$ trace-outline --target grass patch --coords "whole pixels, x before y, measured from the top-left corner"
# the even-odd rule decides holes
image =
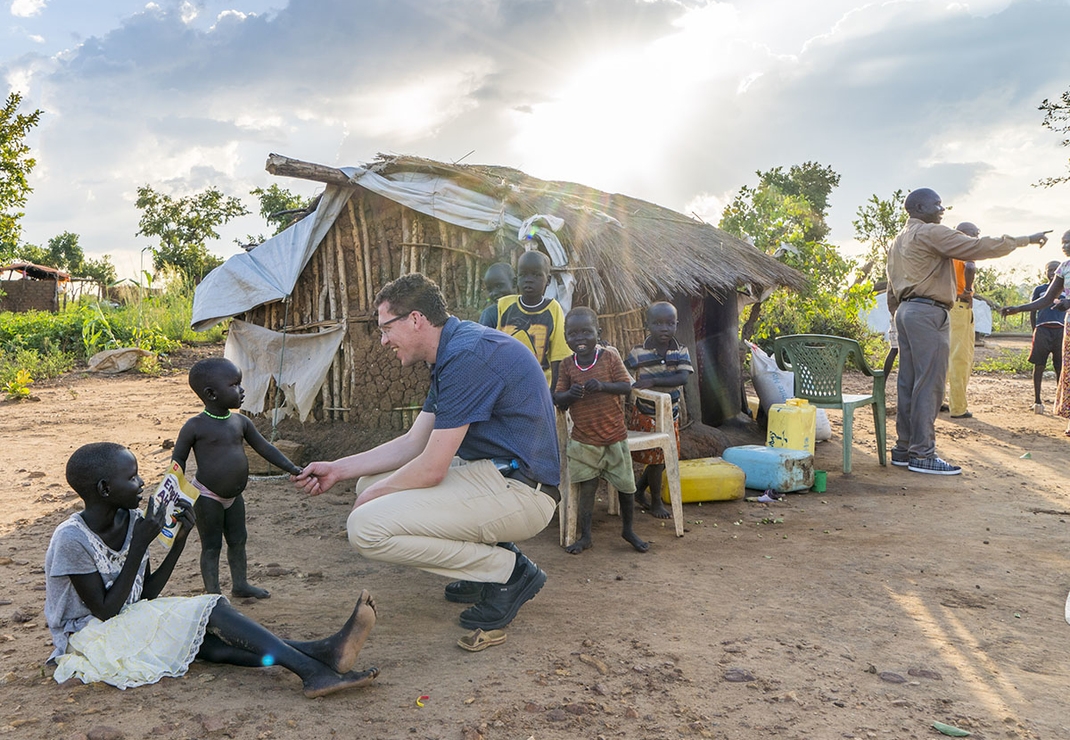
[[[8,388],[11,384],[26,385],[25,379],[32,381],[57,377],[73,368],[76,362],[73,354],[54,348],[44,352],[34,349],[22,348],[11,351],[0,350],[0,387]]]
[[[82,301],[69,305],[59,313],[32,311],[20,313],[0,312],[0,351],[8,365],[18,367],[26,366],[35,378],[52,377],[52,366],[57,364],[69,367],[103,350],[125,347],[135,347],[164,355],[184,345],[222,342],[228,322],[217,325],[207,332],[193,332],[189,326],[192,314],[193,286],[179,283],[163,295],[139,296],[129,303],[118,307],[94,301]],[[39,358],[37,366],[31,363],[28,354],[20,360],[18,353],[24,350],[36,352]]]
[[[997,356],[978,361],[974,364],[974,372],[992,374],[1024,374],[1031,375],[1033,371],[1033,366],[1028,359],[1030,353],[1028,349],[1013,350],[1009,349],[1001,349]],[[1051,369],[1050,361],[1047,369]]]

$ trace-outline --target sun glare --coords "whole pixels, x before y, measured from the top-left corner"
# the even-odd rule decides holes
[[[552,101],[531,106],[530,112],[513,111],[517,133],[512,143],[524,167],[535,174],[578,180],[594,185],[615,181],[625,174],[653,166],[685,113],[686,103],[678,94],[681,81],[662,65],[653,62],[647,54],[613,54],[598,58],[579,71]]]
[[[664,161],[670,147],[682,134],[683,126],[697,108],[710,102],[707,96],[714,80],[729,80],[739,94],[756,78],[753,45],[742,49],[737,46],[738,17],[731,5],[716,3],[684,14],[675,22],[673,32],[641,47],[633,47],[592,58],[547,100],[511,112],[516,133],[511,143],[519,166],[537,176],[570,179],[611,190],[622,181],[633,182]]]

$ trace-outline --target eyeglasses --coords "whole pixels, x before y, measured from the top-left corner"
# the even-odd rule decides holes
[[[381,324],[379,324],[377,328],[382,336],[387,336],[389,333],[388,327],[392,324],[407,318],[413,313],[409,311],[409,313],[395,317]]]

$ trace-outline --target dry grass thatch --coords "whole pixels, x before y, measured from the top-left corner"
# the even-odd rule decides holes
[[[380,154],[367,168],[384,175],[402,172],[436,173],[467,188],[502,200],[507,210],[521,219],[540,213],[561,216],[567,223],[558,236],[570,255],[570,267],[575,270],[578,292],[587,296],[589,304],[601,312],[613,313],[631,310],[655,299],[679,295],[713,295],[723,301],[737,290],[748,287],[756,294],[778,285],[798,289],[806,283],[801,274],[727,232],[664,207],[619,194],[610,194],[575,183],[539,180],[511,167],[452,164],[416,157]],[[519,243],[515,233],[502,233],[499,237],[514,246]]]

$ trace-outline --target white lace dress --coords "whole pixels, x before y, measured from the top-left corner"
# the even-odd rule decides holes
[[[140,600],[148,557],[144,558],[127,603],[118,615],[105,621],[93,617],[74,589],[69,575],[99,572],[109,589],[125,563],[135,522],[142,514],[133,510],[126,538],[120,551],[111,550],[85,523],[80,514],[74,514],[59,526],[53,534],[45,559],[46,585],[46,616],[56,648],[53,654],[58,666],[53,677],[58,683],[74,677],[85,683],[104,682],[123,689],[155,682],[165,676],[184,675],[200,649],[210,614],[221,596],[214,594],[191,597],[172,597]]]

